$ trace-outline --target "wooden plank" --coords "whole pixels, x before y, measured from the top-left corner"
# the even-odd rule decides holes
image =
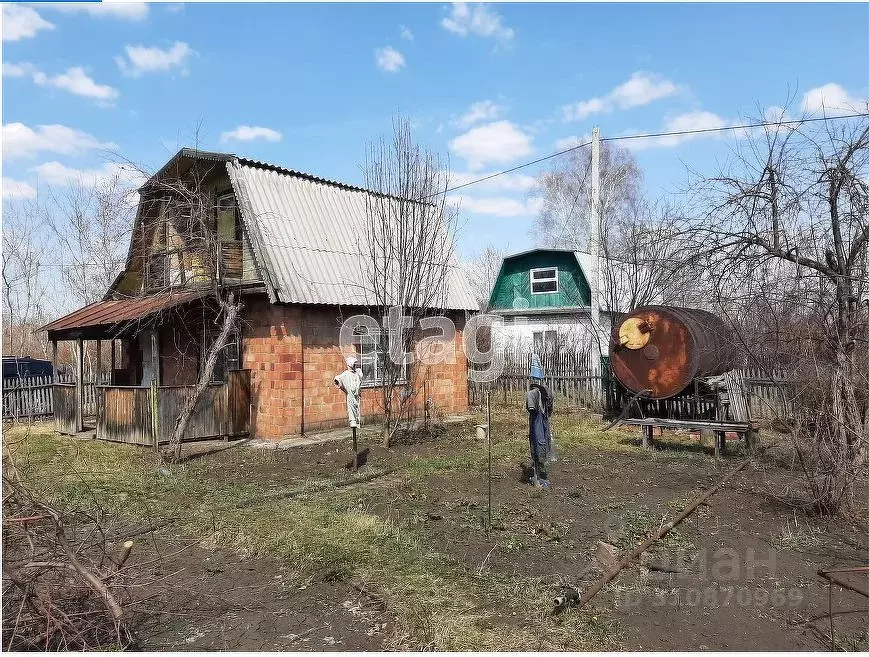
[[[83,431],[84,427],[83,420],[83,394],[84,390],[83,379],[84,368],[83,364],[84,360],[84,341],[80,337],[76,342],[76,393],[75,416],[75,424],[77,432]]]
[[[66,434],[73,435],[77,432],[77,390],[75,384],[67,384],[57,383],[53,385],[52,393],[53,395],[53,406],[55,421],[55,427],[58,432]]]
[[[659,426],[669,428],[693,429],[697,430],[708,429],[737,432],[743,432],[749,430],[752,426],[748,423],[722,422],[699,420],[688,420],[661,418],[650,417],[650,418],[628,418],[621,423],[636,426]]]

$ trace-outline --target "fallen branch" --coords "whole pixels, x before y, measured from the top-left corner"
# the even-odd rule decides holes
[[[583,607],[601,591],[605,585],[617,577],[622,570],[640,557],[649,547],[688,517],[702,504],[746,467],[754,458],[750,458],[744,461],[722,479],[714,486],[694,501],[673,520],[664,524],[653,534],[647,538],[619,561],[617,565],[582,595],[576,605],[578,609]]]

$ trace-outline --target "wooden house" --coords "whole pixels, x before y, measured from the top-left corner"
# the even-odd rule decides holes
[[[190,438],[244,433],[273,440],[346,424],[345,397],[333,384],[333,376],[345,367],[338,341],[340,325],[349,316],[372,313],[372,298],[360,280],[372,265],[365,243],[366,201],[371,191],[234,155],[183,149],[142,187],[126,265],[103,299],[44,326],[51,341],[111,341],[109,363],[113,385],[103,388],[95,422],[98,437],[144,442],[165,440],[182,399],[202,371],[204,355],[220,329],[215,291],[233,290],[243,300],[239,326],[220,355],[209,392],[198,410]],[[461,268],[451,267],[440,311],[456,324],[454,363],[408,368],[406,387],[418,392],[419,405],[427,400],[445,415],[467,410],[467,365],[461,335],[467,315],[478,307]],[[386,340],[368,337],[355,345],[364,369],[363,416],[374,420],[378,414],[379,365],[386,356]],[[76,386],[56,386],[56,398],[68,399],[67,411],[58,413],[59,426],[68,431],[81,430],[85,423],[81,407],[81,365]],[[205,253],[191,228],[191,212],[207,213],[211,250]],[[197,208],[185,200],[195,187]]]

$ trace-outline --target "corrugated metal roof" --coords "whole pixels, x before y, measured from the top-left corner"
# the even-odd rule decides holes
[[[370,264],[369,250],[365,244],[366,200],[369,191],[250,160],[236,159],[226,165],[238,196],[243,215],[261,259],[268,271],[278,300],[282,302],[340,305],[368,305],[376,302],[365,283]],[[465,274],[455,263],[451,264],[445,309],[477,310],[478,306]]]
[[[102,301],[90,304],[52,322],[38,329],[51,332],[116,325],[141,319],[158,312],[183,303],[194,300],[203,296],[203,291],[191,291],[189,292],[175,292],[122,300]]]

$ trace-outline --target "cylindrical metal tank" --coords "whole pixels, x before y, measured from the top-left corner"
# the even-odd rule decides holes
[[[724,374],[736,366],[738,356],[729,331],[721,319],[707,311],[667,306],[651,305],[635,309],[613,327],[610,348],[610,361],[613,373],[626,388],[634,392],[649,390],[651,399],[664,399],[679,394],[696,378]]]

